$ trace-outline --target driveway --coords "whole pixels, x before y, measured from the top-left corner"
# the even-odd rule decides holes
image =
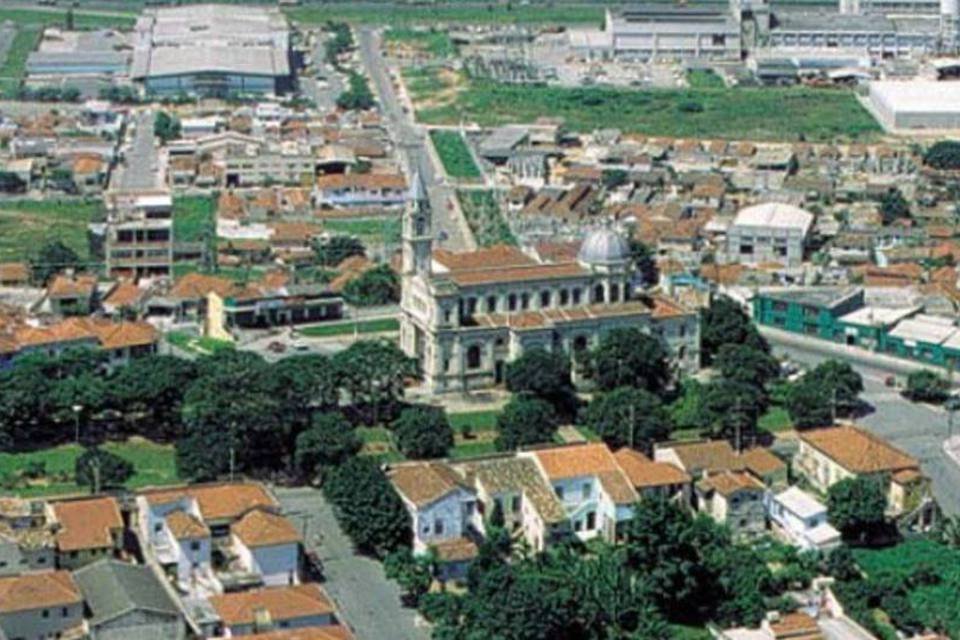
[[[425,625],[418,627],[414,611],[400,606],[400,591],[395,583],[386,579],[380,563],[353,553],[351,542],[339,527],[332,510],[319,491],[311,488],[292,489],[278,489],[276,493],[286,514],[304,531],[305,545],[318,553],[323,563],[325,578],[324,588],[337,605],[343,622],[351,628],[358,640],[430,640],[430,629]]]

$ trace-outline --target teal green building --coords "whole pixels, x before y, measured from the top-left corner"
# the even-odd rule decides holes
[[[832,341],[841,339],[845,332],[839,321],[842,317],[864,306],[864,290],[858,287],[818,287],[807,289],[799,289],[765,290],[756,294],[752,300],[754,321],[759,324]]]

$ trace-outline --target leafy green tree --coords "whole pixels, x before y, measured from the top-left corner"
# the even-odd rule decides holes
[[[607,169],[602,172],[601,179],[601,183],[608,189],[614,189],[626,183],[629,177],[627,171],[620,169]]]
[[[108,406],[125,414],[127,420],[133,423],[136,433],[156,441],[166,441],[179,437],[181,430],[181,409],[184,390],[197,375],[195,364],[188,360],[166,355],[156,355],[148,357],[133,359],[126,366],[118,368],[109,378],[107,388]]]
[[[314,414],[318,411],[335,411],[339,402],[339,373],[335,364],[327,357],[319,354],[296,355],[285,358],[272,365],[272,392],[279,402],[284,419],[289,424],[291,441],[301,432],[310,426]]]
[[[341,109],[348,110],[366,110],[372,108],[377,104],[366,77],[361,74],[351,70],[348,75],[348,88],[337,97],[336,102],[337,106]]]
[[[805,374],[787,390],[786,405],[795,426],[799,428],[807,428],[832,425],[834,415],[847,415],[859,405],[859,394],[864,390],[861,376],[847,363],[829,359]]]
[[[597,433],[607,445],[614,449],[626,446],[650,451],[654,442],[665,440],[669,436],[671,429],[671,422],[669,414],[658,397],[647,391],[628,387],[622,387],[609,392],[598,394],[583,412],[583,423]]]
[[[422,556],[414,556],[409,548],[401,548],[386,556],[383,563],[386,577],[396,581],[404,591],[404,600],[408,606],[417,607],[430,588],[433,582],[433,568],[434,558],[430,555]]]
[[[769,354],[769,346],[740,306],[728,297],[721,296],[714,299],[709,306],[701,310],[701,353],[704,365],[710,365],[723,344],[738,344],[752,347]]]
[[[741,344],[724,344],[719,347],[714,361],[714,365],[725,379],[736,382],[749,384],[762,391],[768,383],[777,378],[779,374],[779,364],[770,354],[757,348]]]
[[[787,388],[785,404],[792,422],[797,429],[805,429],[832,425],[834,410],[831,400],[824,385],[813,379],[801,378]]]
[[[577,404],[576,391],[572,382],[570,360],[568,355],[562,352],[551,352],[539,347],[526,350],[520,357],[507,364],[505,377],[507,389],[515,394],[526,393],[550,403],[560,415],[570,417],[574,414]]]
[[[171,140],[179,138],[181,134],[181,124],[178,118],[165,111],[160,110],[156,114],[154,120],[154,133],[164,144]]]
[[[67,269],[77,269],[81,266],[79,257],[74,250],[59,240],[53,240],[46,243],[40,248],[36,255],[30,259],[31,270],[34,283],[41,285],[46,285],[52,276]]]
[[[909,204],[906,199],[898,188],[893,187],[885,193],[880,202],[880,212],[884,224],[888,225],[900,219],[909,218],[911,214]]]
[[[75,480],[78,485],[89,487],[92,493],[98,493],[104,488],[121,486],[134,474],[134,467],[132,463],[108,451],[95,447],[86,449],[75,461]]]
[[[630,246],[631,254],[636,269],[644,285],[650,286],[656,284],[659,279],[659,269],[657,265],[655,252],[650,246],[638,240],[630,239]]]
[[[203,359],[199,366],[199,377],[186,389],[182,409],[184,428],[183,434],[176,444],[176,456],[178,469],[182,476],[196,480],[214,479],[230,471],[252,473],[281,468],[284,464],[289,438],[288,425],[284,423],[281,403],[275,394],[271,367],[260,357],[249,352],[228,350]]]
[[[363,244],[359,239],[352,236],[339,235],[335,236],[324,242],[319,242],[314,245],[314,251],[320,264],[324,266],[335,267],[347,258],[354,256],[364,256],[366,251]]]
[[[400,284],[398,276],[389,265],[381,264],[366,271],[356,278],[348,282],[343,290],[344,298],[351,305],[363,307],[370,306],[385,305],[399,302],[400,296]]]
[[[847,478],[833,484],[828,490],[828,498],[827,503],[829,520],[843,535],[845,539],[863,542],[878,531],[885,523],[885,512],[887,503],[885,491],[885,479],[881,477],[860,476],[852,478]]]
[[[960,169],[960,141],[952,140],[942,140],[936,142],[928,148],[924,155],[924,163],[928,166],[941,170],[949,170],[951,171]]]
[[[663,391],[670,379],[669,369],[665,351],[660,341],[637,328],[619,328],[611,331],[602,337],[599,345],[590,353],[589,368],[598,387],[606,391],[625,386],[643,389],[658,394]]]
[[[424,405],[405,408],[392,426],[397,438],[398,448],[403,455],[412,459],[424,459],[445,457],[454,444],[454,434],[443,408]]]
[[[555,410],[548,402],[535,397],[521,394],[513,397],[504,407],[497,419],[498,436],[495,443],[498,450],[513,450],[526,445],[548,443],[552,441],[559,423]]]
[[[736,445],[736,438],[739,432],[740,445],[748,443],[754,439],[759,417],[765,409],[766,400],[762,392],[751,384],[720,379],[722,380],[702,386],[702,395],[699,402],[697,416],[697,425],[705,437],[727,439]]]
[[[334,506],[338,522],[359,552],[371,554],[381,558],[393,551],[411,544],[411,522],[408,514],[395,490],[374,460],[364,457],[352,457],[341,465],[332,468],[323,486],[324,494]]]
[[[355,341],[351,346],[335,355],[333,361],[339,374],[342,388],[346,390],[355,409],[361,412],[367,421],[372,424],[391,420],[398,408],[404,389],[404,381],[417,373],[416,362],[407,356],[395,343],[384,340]]]
[[[935,372],[925,369],[912,372],[908,375],[904,395],[911,400],[917,402],[942,403],[949,397],[949,382]]]
[[[825,568],[827,575],[834,577],[837,581],[848,581],[856,579],[861,576],[859,569],[856,564],[854,557],[849,547],[845,545],[841,545],[829,553],[826,559]]]
[[[362,445],[351,424],[339,412],[328,412],[314,415],[312,426],[297,435],[294,452],[295,466],[302,477],[309,477],[324,468],[341,464],[359,451]]]

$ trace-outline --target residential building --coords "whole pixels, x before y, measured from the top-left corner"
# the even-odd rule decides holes
[[[330,174],[317,177],[313,198],[315,206],[339,207],[402,206],[407,200],[407,184],[404,176],[398,173],[347,173],[345,174]]]
[[[338,624],[334,606],[321,587],[313,582],[294,586],[274,587],[214,595],[209,600],[220,621],[217,637],[230,638],[280,630],[330,626]]]
[[[788,465],[769,449],[761,447],[754,447],[740,453],[739,459],[745,469],[766,486],[775,488],[788,486]]]
[[[572,356],[597,344],[604,334],[617,327],[636,327],[658,338],[665,346],[673,369],[688,373],[697,370],[699,361],[699,314],[663,296],[646,294],[636,286],[628,242],[612,229],[598,229],[590,233],[573,257],[567,251],[550,254],[550,259],[529,254],[518,248],[502,245],[460,254],[433,248],[430,208],[419,178],[414,178],[410,205],[404,214],[400,348],[418,361],[426,388],[438,392],[487,387],[503,383],[506,364],[533,348],[564,351]]]
[[[149,566],[132,564],[109,559],[102,559],[74,572],[74,578],[89,612],[86,623],[90,640],[129,640],[133,638],[152,638],[168,640],[183,640],[186,636],[186,624],[179,607],[153,570]]]
[[[153,546],[162,565],[175,565],[175,573],[178,584],[188,585],[210,577],[212,573],[212,545],[210,529],[196,513],[186,510],[195,506],[193,502],[188,502],[183,509],[176,509],[168,513],[162,522],[162,529],[158,531],[159,523],[154,525],[153,538]],[[161,541],[160,534],[164,534],[168,541]]]
[[[18,321],[0,329],[0,369],[14,365],[17,358],[30,353],[43,353],[54,355],[73,348],[86,348],[99,349],[107,353],[107,366],[123,365],[131,359],[156,352],[159,335],[155,328],[148,323],[135,321],[115,321],[102,318],[72,317],[64,320],[44,325],[31,324],[25,321]]]
[[[671,500],[685,505],[691,502],[691,476],[672,463],[654,461],[635,449],[624,447],[615,452],[614,457],[641,499],[662,499]]]
[[[0,637],[14,639],[44,640],[48,638],[56,638],[72,633],[82,634],[84,607],[82,596],[71,574],[67,571],[44,571],[0,578]]]
[[[816,619],[801,610],[790,613],[782,614],[778,612],[770,612],[762,622],[759,628],[755,629],[741,627],[721,630],[717,629],[714,636],[721,640],[824,640],[832,637],[847,637],[847,632],[843,628],[834,636],[825,633]],[[851,634],[859,636],[863,632],[851,630]]]
[[[133,39],[133,61],[130,73],[133,80],[142,82],[148,94],[169,95],[184,93],[221,97],[242,94],[278,94],[289,90],[292,81],[291,54],[288,23],[284,14],[274,7],[248,7],[242,12],[220,5],[209,4],[146,9],[137,21]]]
[[[747,264],[779,263],[787,267],[796,267],[802,265],[807,238],[814,220],[813,214],[794,206],[780,203],[766,203],[748,207],[739,211],[732,224],[727,230],[727,244],[726,261]]]
[[[245,636],[246,640],[354,640],[353,634],[345,627],[341,625],[330,625],[318,627],[306,627],[294,629],[284,629],[271,631]]]
[[[134,279],[144,276],[168,276],[172,274],[173,251],[173,202],[169,193],[159,191],[154,193],[142,192],[109,195],[107,199],[108,206],[105,245],[107,272],[110,277],[122,277]]]
[[[47,509],[42,501],[0,496],[0,576],[12,576],[28,571],[52,569],[56,566],[56,552],[53,528],[47,521]]]
[[[765,485],[745,471],[724,471],[706,476],[695,484],[696,504],[698,511],[705,513],[718,523],[727,526],[735,537],[747,537],[761,535],[766,529],[766,513],[764,505]]]
[[[231,526],[232,549],[237,555],[240,567],[247,573],[259,575],[262,583],[268,586],[294,585],[299,582],[298,572],[300,564],[301,535],[288,519],[278,514],[262,509],[252,509]]]
[[[808,493],[794,486],[776,494],[768,494],[767,509],[771,521],[791,542],[803,550],[822,551],[829,551],[841,544],[841,534],[828,522],[826,506]]]
[[[658,443],[654,445],[654,460],[671,464],[687,473],[695,480],[710,474],[732,470],[743,470],[744,464],[727,440],[701,440],[699,441]]]
[[[48,284],[46,296],[50,312],[59,316],[87,316],[94,312],[97,301],[97,276],[92,274],[76,274],[72,272],[66,272],[55,275]]]
[[[859,477],[873,477],[885,484],[889,510],[896,515],[912,512],[929,503],[929,480],[922,474],[919,463],[916,459],[893,446],[880,437],[862,428],[849,424],[804,431],[799,434],[799,448],[793,460],[793,470],[804,477],[817,490],[826,493],[831,486],[844,479]]]
[[[113,557],[121,551],[124,542],[123,537],[125,529],[118,502],[114,497],[101,497],[53,502],[48,504],[48,521],[54,526],[58,568],[74,570],[99,559]]]
[[[387,475],[400,497],[411,518],[413,530],[413,553],[422,554],[433,548],[440,562],[442,579],[462,578],[469,563],[476,555],[477,547],[472,539],[482,526],[478,521],[476,494],[459,474],[444,462],[413,462],[389,466]]]
[[[0,286],[7,287],[19,287],[29,284],[30,278],[30,268],[28,263],[24,262],[5,262],[0,264]]]

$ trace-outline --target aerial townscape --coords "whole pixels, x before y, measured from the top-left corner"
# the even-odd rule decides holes
[[[960,640],[960,326],[960,0],[227,0],[0,0],[0,640]]]

